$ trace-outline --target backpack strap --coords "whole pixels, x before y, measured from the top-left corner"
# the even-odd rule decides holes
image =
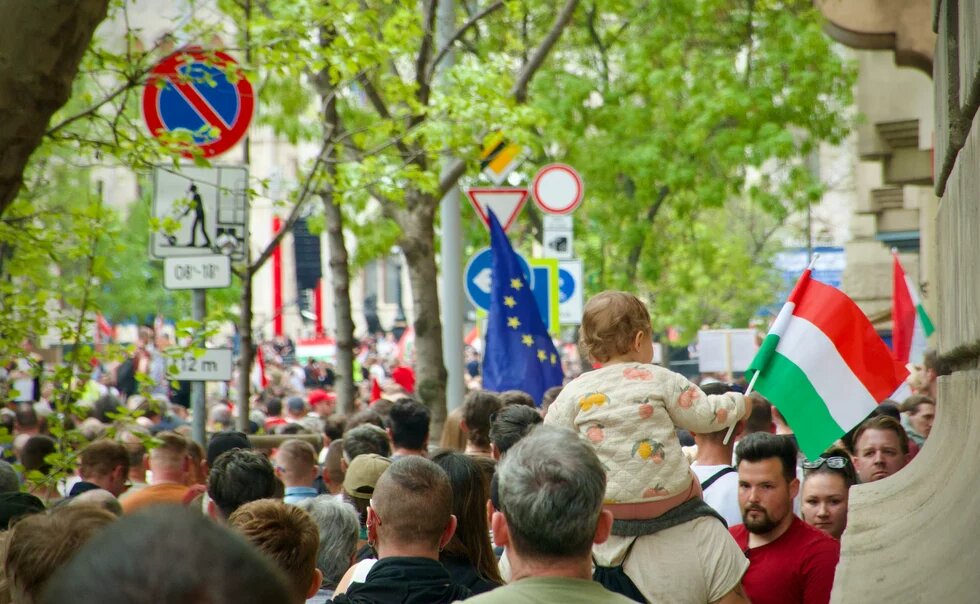
[[[712,484],[725,475],[730,473],[737,472],[734,468],[730,466],[726,466],[702,482],[700,484],[702,491],[707,490]]]

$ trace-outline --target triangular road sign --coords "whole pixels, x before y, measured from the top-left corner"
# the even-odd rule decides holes
[[[487,209],[493,210],[501,224],[505,232],[507,231],[522,208],[528,196],[528,188],[469,188],[467,192],[468,198],[485,225],[489,228],[489,216]]]

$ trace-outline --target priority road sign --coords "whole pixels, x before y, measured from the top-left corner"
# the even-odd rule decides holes
[[[501,186],[520,162],[520,156],[523,150],[521,146],[508,142],[502,132],[496,132],[485,138],[485,143],[480,156],[481,160],[480,164],[484,174],[496,185]]]
[[[178,171],[168,166],[154,168],[153,216],[165,227],[169,224],[172,230],[162,228],[153,232],[150,241],[150,256],[159,259],[174,257],[192,257],[213,254],[227,255],[234,260],[243,260],[248,239],[248,172],[245,166],[223,166],[204,168],[181,166]]]
[[[488,210],[492,210],[499,220],[504,231],[508,230],[523,207],[529,191],[525,188],[471,188],[467,190],[467,195],[473,207],[485,225],[489,230],[489,214]]]
[[[582,200],[584,193],[584,186],[581,176],[572,167],[562,164],[551,164],[542,168],[535,177],[532,186],[535,202],[543,212],[551,214],[568,214],[575,210]]]
[[[484,311],[489,311],[490,305],[492,282],[492,252],[488,246],[470,257],[464,270],[465,288],[467,296],[475,307]],[[534,283],[534,277],[529,263],[522,255],[517,254],[518,260],[522,266],[525,277],[531,285],[533,291]]]
[[[248,128],[254,112],[255,101],[252,87],[231,56],[219,51],[205,51],[199,48],[188,48],[171,54],[152,69],[142,96],[143,116],[151,135],[159,137],[169,134],[184,133],[189,135],[203,157],[212,157],[227,151],[243,138]],[[181,152],[186,157],[195,157],[192,148]]]

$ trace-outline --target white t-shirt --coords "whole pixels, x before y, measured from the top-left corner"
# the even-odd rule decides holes
[[[738,500],[738,472],[730,472],[716,479],[704,492],[703,497],[705,502],[718,512],[726,521],[730,527],[743,523]],[[702,465],[695,463],[690,466],[700,482],[703,482],[727,466],[723,465]]]

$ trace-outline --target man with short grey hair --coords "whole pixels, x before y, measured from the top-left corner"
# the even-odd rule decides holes
[[[354,562],[359,533],[359,519],[352,505],[339,501],[331,495],[322,495],[317,497],[299,500],[295,505],[309,513],[319,530],[319,545],[316,560],[316,564],[323,576],[322,586],[316,595],[307,600],[307,604],[321,604],[331,599],[336,587],[347,570]]]
[[[592,578],[592,545],[606,540],[610,533],[613,518],[611,513],[603,509],[606,475],[593,449],[570,430],[546,425],[538,427],[514,446],[497,466],[499,510],[492,513],[492,528],[495,544],[506,547],[511,569],[511,583],[467,601],[482,604],[517,604],[537,602],[558,602],[573,604],[598,602],[629,604],[632,600],[607,590]]]

